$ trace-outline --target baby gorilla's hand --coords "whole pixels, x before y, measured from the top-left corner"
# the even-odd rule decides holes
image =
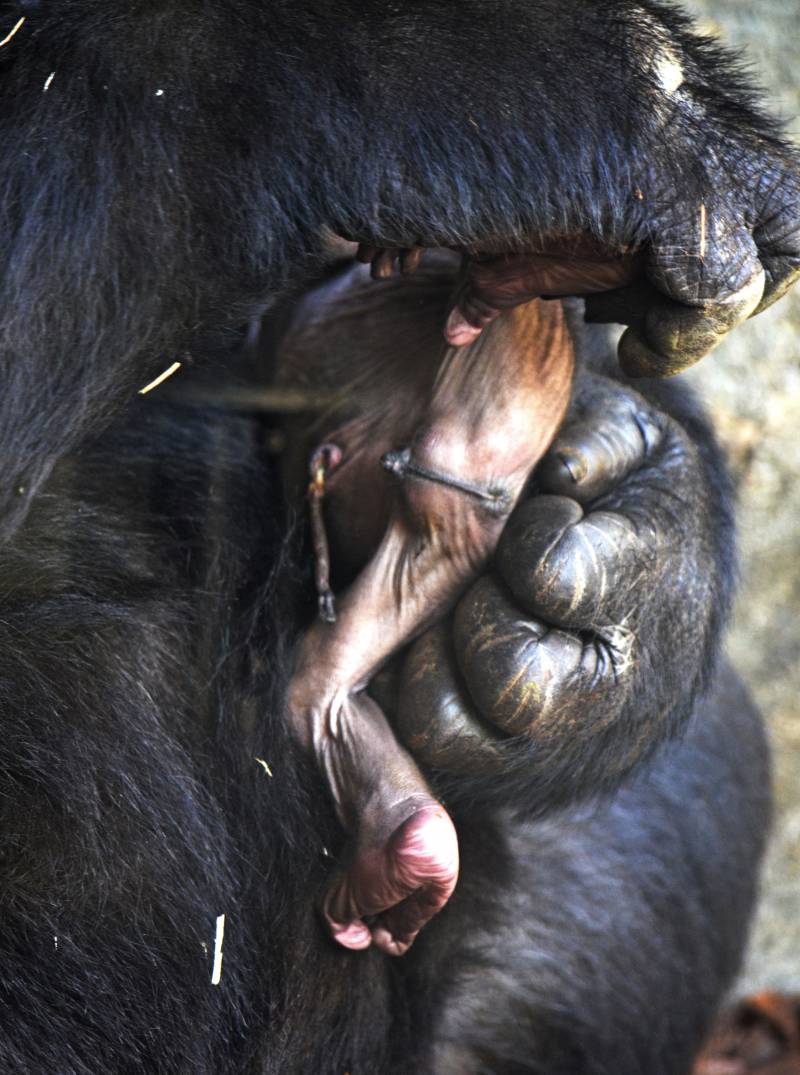
[[[536,472],[534,494],[521,502],[505,529],[492,571],[482,576],[461,599],[450,622],[428,632],[409,649],[403,669],[396,731],[418,760],[437,772],[451,798],[506,801],[538,809],[613,786],[652,748],[675,730],[704,682],[725,596],[720,563],[729,555],[730,519],[689,431],[700,431],[701,418],[691,414],[682,426],[631,389],[602,377],[586,375],[566,424]]]

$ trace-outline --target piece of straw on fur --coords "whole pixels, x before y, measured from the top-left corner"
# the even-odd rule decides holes
[[[211,980],[212,985],[219,985],[221,980],[222,966],[222,953],[225,925],[225,913],[216,917],[216,927],[214,949],[214,956]]]
[[[26,20],[26,16],[22,16],[17,22],[6,36],[0,42],[0,48],[8,44],[20,29]]]

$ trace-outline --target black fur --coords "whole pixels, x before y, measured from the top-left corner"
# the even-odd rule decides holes
[[[7,589],[0,626],[2,885],[0,1068],[11,1075],[145,1073],[392,1075],[407,1071],[633,1075],[682,1072],[738,962],[768,810],[764,744],[758,717],[727,671],[697,704],[691,732],[630,787],[595,809],[571,807],[534,822],[517,820],[498,807],[466,820],[454,804],[465,863],[457,895],[402,961],[337,949],[324,936],[312,908],[342,843],[321,790],[287,738],[281,703],[294,610],[304,586],[275,510],[277,494],[259,419],[147,398],[129,408],[124,423],[58,465],[0,562]],[[227,914],[222,984],[210,985],[215,915]]]
[[[632,193],[647,179],[694,196],[718,178],[695,161],[723,161],[726,176],[758,174],[778,190],[792,159],[728,58],[699,42],[673,10],[650,2],[393,4],[75,0],[0,4],[4,33],[24,11],[26,22],[0,52],[0,430],[3,603],[0,613],[1,810],[0,1069],[16,1075],[235,1073],[565,1072],[680,1073],[738,959],[765,822],[765,756],[759,722],[744,696],[722,679],[696,701],[693,733],[659,756],[649,775],[590,813],[573,806],[536,822],[512,820],[499,808],[462,827],[465,869],[458,895],[403,961],[337,950],[322,937],[312,906],[342,845],[319,786],[288,740],[281,712],[299,585],[257,419],[133,398],[137,389],[186,351],[199,354],[319,267],[325,228],[386,244],[423,243],[505,249],[553,231],[588,231],[615,245],[647,239],[653,221]],[[702,112],[666,138],[646,57],[665,44],[677,52]],[[222,984],[209,984],[215,918],[228,915]]]
[[[27,21],[0,51],[0,374],[3,386],[0,456],[5,466],[0,499],[5,530],[13,530],[58,456],[100,427],[144,384],[206,336],[236,325],[318,264],[321,235],[327,227],[383,244],[473,245],[504,250],[555,232],[590,232],[613,246],[658,237],[659,192],[680,190],[687,204],[721,193],[720,211],[762,231],[764,268],[777,281],[794,256],[792,157],[731,58],[692,34],[686,20],[666,5],[618,0],[525,3],[478,0],[430,5],[282,0],[267,5],[240,0],[206,3],[97,0],[0,4],[0,26],[9,31],[22,11]],[[674,114],[662,103],[652,59],[666,48],[684,68],[686,101]]]

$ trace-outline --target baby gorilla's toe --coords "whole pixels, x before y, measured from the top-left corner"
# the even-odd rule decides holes
[[[394,829],[388,840],[379,845],[360,842],[350,867],[333,881],[324,902],[323,914],[331,934],[338,943],[350,949],[363,949],[373,943],[388,955],[402,955],[407,951],[422,928],[447,902],[456,884],[459,866],[457,837],[451,820],[442,806],[432,799],[420,806],[418,799],[410,804],[412,812]],[[372,919],[371,926],[364,921],[365,917]]]

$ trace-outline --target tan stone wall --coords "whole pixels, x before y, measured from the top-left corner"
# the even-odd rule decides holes
[[[764,893],[742,989],[770,987],[800,990],[800,289],[739,330],[714,354],[686,377],[704,393],[730,454],[739,484],[742,582],[728,650],[746,678],[768,721],[774,753],[777,815],[765,877]],[[767,93],[771,107],[789,121],[788,130],[800,144],[800,0],[693,0],[687,6],[701,18],[701,28],[743,51]]]

